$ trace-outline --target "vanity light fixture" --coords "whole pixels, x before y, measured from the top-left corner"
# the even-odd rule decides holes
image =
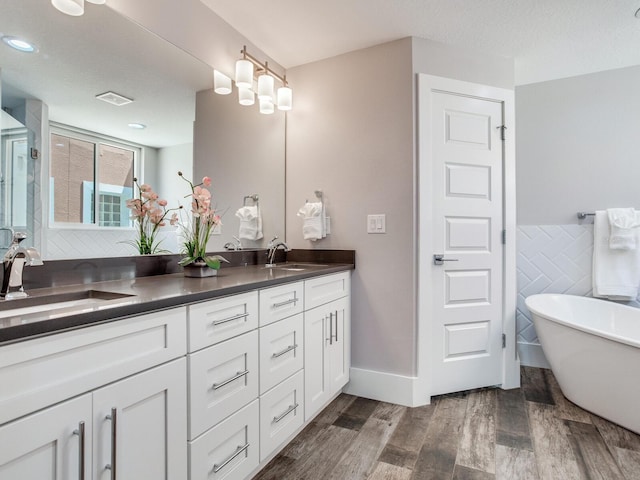
[[[73,16],[80,16],[84,14],[84,0],[51,0],[52,5],[57,9],[63,13]],[[101,5],[106,3],[106,0],[85,0],[88,2],[94,4]]]
[[[274,105],[271,99],[269,98],[259,98],[259,103],[260,113],[263,114],[273,114],[274,112]]]
[[[71,16],[79,16],[83,15],[84,11],[84,0],[51,0],[52,5],[61,12]]]
[[[250,88],[238,88],[238,97],[240,105],[247,106],[252,106],[255,102],[255,95],[254,91]]]
[[[274,91],[274,77],[265,72],[258,77],[258,95],[259,99],[264,100],[268,100],[271,102],[273,101]],[[265,68],[268,69],[268,64],[269,63],[265,62]]]
[[[215,93],[223,95],[231,94],[232,90],[232,82],[230,78],[221,72],[214,70],[214,89]]]
[[[237,61],[235,67],[235,83],[238,90],[238,100],[241,105],[254,105],[256,92],[260,102],[260,112],[266,114],[274,113],[276,105],[279,110],[287,111],[292,109],[292,93],[285,76],[279,75],[270,68],[267,62],[262,63],[248,52],[245,45],[241,51],[242,58]],[[218,71],[214,71],[214,80],[214,92],[221,94],[229,93],[223,88],[218,92],[218,86],[228,77]],[[283,85],[276,90],[278,94],[274,96],[275,80],[279,81]],[[254,76],[257,76],[257,88],[254,88]]]
[[[34,53],[38,51],[38,48],[33,44],[25,40],[18,37],[7,35],[1,37],[3,42],[10,47],[19,51],[27,53]]]

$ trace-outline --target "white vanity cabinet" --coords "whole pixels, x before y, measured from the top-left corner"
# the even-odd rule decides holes
[[[91,394],[88,394],[68,401],[0,427],[0,479],[5,480],[29,479],[46,480],[78,480],[91,478],[92,410]]]
[[[22,342],[2,347],[0,358],[0,379],[7,380],[0,396],[0,404],[6,407],[0,432],[0,480],[63,479],[101,480],[151,478],[182,479],[187,468],[186,441],[186,333],[185,308],[182,307]],[[7,411],[14,417],[7,420]]]
[[[341,272],[207,301],[188,307],[189,329],[188,377],[189,401],[189,480],[217,479],[242,480],[249,478],[270,460],[313,417],[334,398],[348,381],[350,356],[350,272]],[[215,335],[216,328],[234,332]]]
[[[181,358],[107,386],[93,392],[93,480],[131,479],[183,479],[187,466],[187,460],[185,440],[187,435],[186,420],[186,360]]]
[[[305,311],[305,421],[311,420],[326,403],[349,381],[350,353],[350,278],[347,272],[340,274],[315,278],[305,282],[305,307],[310,304],[311,308]]]
[[[340,272],[233,295],[18,342],[0,347],[0,468],[0,480],[127,480],[150,479],[181,480],[245,480],[252,477],[325,406],[348,381],[350,357],[350,272]]]

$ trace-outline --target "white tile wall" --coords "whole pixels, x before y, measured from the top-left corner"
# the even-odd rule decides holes
[[[516,318],[517,322],[517,338],[521,353],[523,353],[523,347],[534,346],[539,348],[539,342],[529,312],[524,303],[526,296],[538,293],[562,293],[576,295],[591,296],[592,290],[593,224],[579,225],[519,226],[517,232],[517,266],[518,298]],[[631,302],[632,306],[640,306],[639,302]],[[526,365],[526,353],[523,360]]]
[[[45,229],[45,259],[51,260],[104,257],[127,256],[137,254],[135,248],[125,242],[135,238],[135,231],[130,229],[124,230],[117,230],[107,229],[103,230],[69,229]],[[161,241],[160,247],[174,253],[178,252],[176,230],[158,231],[158,237]]]
[[[518,285],[517,330],[518,342],[538,343],[537,336],[524,301],[527,296],[537,293],[564,293],[578,295],[591,295],[591,280],[593,245],[593,225],[553,225],[551,226],[519,226],[517,233],[517,273]]]

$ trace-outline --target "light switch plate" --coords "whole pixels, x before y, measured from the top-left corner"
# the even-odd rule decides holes
[[[374,234],[379,234],[386,233],[386,214],[373,214],[367,216],[367,233]]]

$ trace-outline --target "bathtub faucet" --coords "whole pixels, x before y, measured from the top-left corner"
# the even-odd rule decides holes
[[[43,265],[39,252],[34,248],[30,247],[24,248],[19,244],[28,236],[23,232],[12,232],[12,242],[4,256],[2,263],[3,270],[2,281],[2,286],[0,290],[0,297],[7,300],[26,297],[28,294],[24,291],[22,278],[23,268],[26,266],[36,266]]]

